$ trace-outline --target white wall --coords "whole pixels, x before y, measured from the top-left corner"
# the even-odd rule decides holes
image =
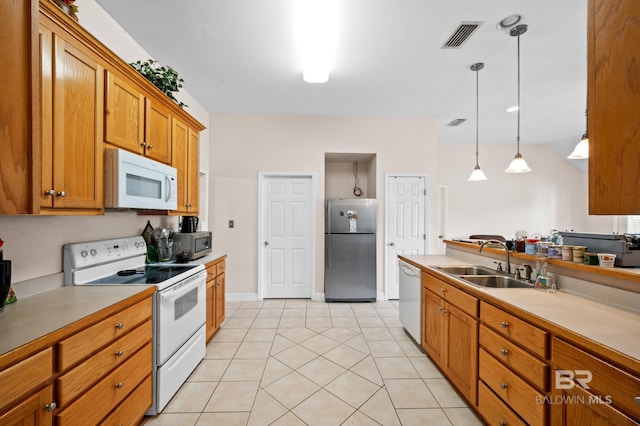
[[[214,250],[227,252],[227,292],[234,294],[256,294],[258,278],[258,245],[257,226],[258,172],[314,172],[317,177],[317,199],[316,292],[323,293],[324,268],[323,211],[325,192],[325,153],[376,153],[377,180],[373,187],[384,188],[385,173],[425,173],[435,175],[437,167],[436,125],[434,120],[413,118],[277,116],[261,115],[227,115],[211,114],[211,226],[214,236]],[[384,272],[383,266],[384,212],[385,194],[378,191],[379,210],[378,221],[378,291],[382,292]],[[226,222],[231,219],[235,220],[235,229],[229,229]],[[434,202],[430,209],[435,212]],[[436,234],[431,229],[429,235]],[[430,193],[436,192],[430,187]]]
[[[475,145],[438,145],[438,184],[447,186],[448,194],[446,238],[467,237],[472,234],[496,234],[513,239],[516,230],[524,229],[530,234],[535,233],[548,234],[552,229],[588,232],[612,232],[612,219],[608,216],[588,216],[588,177],[586,173],[566,159],[544,145],[527,145],[521,147],[521,153],[533,171],[525,174],[508,174],[504,172],[515,153],[515,146],[484,144],[480,146],[479,163],[489,180],[478,182],[467,182],[468,177],[475,165]]]
[[[47,216],[12,216],[0,215],[0,238],[4,240],[4,258],[12,260],[14,289],[19,298],[62,285],[62,246],[66,243],[114,238],[140,234],[149,219],[154,226],[171,227],[177,229],[178,218],[159,216],[139,216],[132,212],[109,212],[102,216],[73,216],[69,217]],[[151,57],[93,0],[78,0],[80,24],[125,61],[130,62]],[[207,127],[209,126],[209,113],[192,97],[182,90],[177,97],[189,105],[188,112]],[[208,130],[201,134],[201,169],[208,170]],[[27,281],[46,276],[35,283]]]

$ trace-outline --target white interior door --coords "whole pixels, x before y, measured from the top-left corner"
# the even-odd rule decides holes
[[[261,286],[263,298],[311,298],[315,274],[314,261],[314,231],[315,227],[314,212],[313,181],[312,176],[279,176],[262,176],[260,209],[261,221],[260,242]]]
[[[427,205],[426,176],[392,176],[387,176],[387,229],[385,257],[386,267],[386,286],[388,299],[399,299],[397,254],[425,254],[427,241],[426,230],[426,209]]]

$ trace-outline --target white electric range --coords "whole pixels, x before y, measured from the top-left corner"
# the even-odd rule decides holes
[[[147,414],[154,415],[162,410],[204,357],[206,349],[206,272],[203,265],[166,263],[146,264],[147,245],[141,236],[70,244],[64,245],[63,252],[65,285],[155,285],[158,290],[154,293],[153,314],[153,403]]]

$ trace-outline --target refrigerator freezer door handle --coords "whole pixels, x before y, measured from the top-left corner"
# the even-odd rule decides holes
[[[332,267],[331,254],[331,246],[332,246],[331,242],[332,238],[330,237],[326,239],[327,245],[329,247],[325,247],[325,263],[329,269]]]

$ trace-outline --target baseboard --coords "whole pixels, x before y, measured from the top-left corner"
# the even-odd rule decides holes
[[[387,299],[386,294],[383,292],[377,294],[377,301],[386,301]]]
[[[325,297],[324,293],[315,293],[311,298],[312,301],[320,302],[324,302],[325,301]]]
[[[258,297],[257,293],[226,293],[225,296],[226,301],[233,302],[247,302],[258,301]]]

